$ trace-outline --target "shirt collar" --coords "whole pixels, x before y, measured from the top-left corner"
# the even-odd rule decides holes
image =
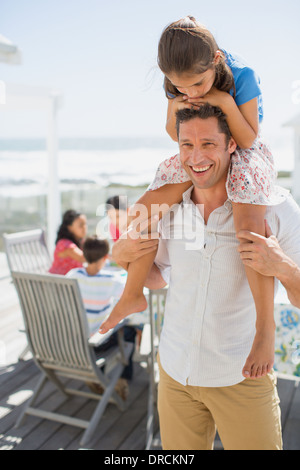
[[[194,204],[191,198],[191,194],[194,188],[194,186],[191,186],[188,190],[183,193],[183,203],[186,204]],[[229,212],[233,211],[232,210],[232,205],[231,201],[227,198],[227,199],[222,206],[219,207],[224,208]]]

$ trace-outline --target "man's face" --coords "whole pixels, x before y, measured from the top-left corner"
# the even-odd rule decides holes
[[[179,133],[179,143],[181,163],[192,181],[195,187],[201,189],[206,189],[219,186],[225,188],[225,185],[230,158],[236,147],[235,141],[231,138],[227,147],[226,136],[219,131],[218,122],[217,118],[213,117],[206,119],[201,119],[197,117],[180,124]]]

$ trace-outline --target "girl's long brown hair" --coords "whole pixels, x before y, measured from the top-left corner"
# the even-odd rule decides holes
[[[188,16],[180,20],[169,25],[163,32],[160,39],[158,49],[158,64],[161,70],[165,74],[164,85],[167,98],[171,94],[176,96],[181,94],[165,75],[172,73],[180,74],[187,72],[196,74],[200,74],[214,67],[216,74],[215,81],[213,85],[221,91],[230,92],[232,89],[235,96],[235,88],[234,79],[231,71],[225,61],[225,55],[219,48],[214,37],[207,28],[198,23],[193,16]],[[221,52],[220,60],[217,64],[213,64],[217,50]]]

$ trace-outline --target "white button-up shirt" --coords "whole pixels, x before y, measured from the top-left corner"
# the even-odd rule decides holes
[[[253,298],[248,282],[244,267],[237,249],[239,244],[235,231],[231,203],[227,200],[224,205],[214,210],[210,215],[206,226],[200,211],[190,199],[192,188],[184,194],[183,203],[174,208],[172,216],[165,216],[160,223],[161,238],[155,262],[169,286],[165,309],[164,324],[161,336],[159,350],[161,364],[165,371],[175,380],[184,385],[214,387],[235,385],[243,380],[242,370],[252,345],[255,333],[256,312]],[[284,252],[300,266],[300,209],[291,196],[287,194],[285,201],[277,206],[268,206],[266,216],[273,233],[277,238]]]

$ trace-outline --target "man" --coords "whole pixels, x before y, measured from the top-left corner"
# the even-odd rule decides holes
[[[242,238],[254,239],[254,245],[243,244],[240,248],[235,232],[231,204],[228,200],[225,185],[231,154],[235,149],[235,143],[231,137],[224,115],[219,109],[206,104],[198,110],[183,110],[178,113],[179,144],[182,164],[195,185],[184,194],[182,204],[173,210],[174,217],[164,217],[161,223],[161,238],[156,259],[148,280],[148,288],[158,288],[169,283],[164,322],[159,350],[160,376],[158,404],[163,449],[213,449],[216,425],[225,450],[278,450],[282,448],[279,401],[273,372],[256,379],[245,379],[242,374],[243,365],[250,351],[255,332],[255,307],[243,265],[243,261],[265,275],[275,275],[282,281],[293,303],[300,305],[300,285],[290,279],[289,273],[294,272],[299,281],[300,247],[300,210],[289,195],[281,205],[267,208],[266,218],[277,239],[268,239],[247,233],[238,234]],[[195,249],[187,249],[187,242],[184,237],[169,237],[184,221],[183,215],[190,210],[191,205],[200,208],[195,213],[204,230],[204,244]],[[269,262],[264,272],[263,252],[267,261],[277,249],[277,264]],[[132,258],[134,252],[132,242],[127,240],[127,257]],[[118,259],[118,250],[124,245],[121,240],[113,255]],[[141,243],[142,250],[152,249]],[[285,270],[277,267],[284,261]]]

